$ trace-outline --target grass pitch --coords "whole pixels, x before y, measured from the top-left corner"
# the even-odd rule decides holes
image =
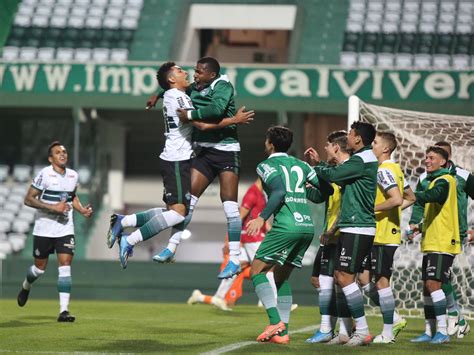
[[[474,335],[470,334],[462,340],[452,339],[451,343],[438,346],[423,344],[419,345],[411,344],[408,340],[424,332],[424,323],[422,319],[409,319],[408,325],[393,345],[371,345],[367,347],[353,348],[334,346],[307,344],[303,341],[312,334],[319,321],[318,309],[311,307],[300,307],[293,312],[290,325],[291,341],[290,345],[260,344],[253,341],[268,322],[264,310],[255,306],[241,305],[234,307],[234,312],[224,312],[206,305],[197,305],[127,302],[81,301],[73,300],[70,312],[76,316],[76,323],[56,323],[58,312],[58,302],[50,300],[35,300],[33,296],[24,308],[19,308],[14,299],[0,300],[0,353],[59,354],[74,353],[203,353],[207,352],[222,353],[216,350],[224,348],[232,353],[290,353],[295,354],[321,352],[329,352],[337,354],[350,353],[422,354],[429,351],[441,354],[471,354],[474,348]],[[373,335],[380,333],[382,326],[381,317],[369,317],[369,325]]]

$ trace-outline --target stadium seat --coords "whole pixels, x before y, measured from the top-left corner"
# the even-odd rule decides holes
[[[8,236],[8,241],[10,242],[12,249],[12,251],[16,253],[24,249],[26,243],[27,237],[27,235],[23,233],[9,233]]]
[[[7,240],[5,241],[0,241],[0,259],[5,259],[6,257],[7,256],[12,253],[12,247],[9,241]]]
[[[92,51],[92,59],[96,62],[105,62],[109,60],[109,56],[110,50],[107,48],[94,48]]]
[[[346,32],[344,35],[344,39],[343,50],[345,52],[355,52],[359,51],[361,40],[361,34],[359,33]]]
[[[70,61],[73,59],[74,55],[74,49],[70,48],[58,48],[56,52],[56,56],[58,60],[65,61]]]
[[[92,50],[89,48],[77,48],[74,53],[74,59],[79,62],[86,62],[90,61],[92,53]]]
[[[6,201],[6,197],[4,195],[0,195],[0,210],[1,208],[5,202]]]
[[[392,53],[378,53],[377,58],[377,66],[383,68],[393,68],[394,66],[394,54]]]
[[[356,67],[357,65],[357,53],[353,52],[341,52],[340,55],[340,64],[342,67],[351,68]]]
[[[377,52],[378,48],[378,33],[365,33],[362,39],[361,53],[362,52]]]
[[[432,58],[432,64],[433,68],[438,69],[442,69],[449,68],[451,63],[450,58],[450,56],[446,54],[434,54]]]
[[[12,222],[5,219],[1,218],[0,221],[0,233],[6,233],[10,231],[11,223]],[[4,212],[0,212],[0,216],[2,216]]]
[[[123,62],[127,60],[128,56],[128,50],[126,49],[112,49],[110,53],[110,60],[114,62]]]
[[[20,219],[16,219],[12,222],[11,226],[11,230],[16,233],[27,233],[30,229],[30,225],[29,221],[24,220]]]
[[[364,52],[360,52],[358,56],[358,66],[364,68],[368,68],[373,67],[375,63],[376,57],[375,53]]]
[[[413,59],[413,55],[408,53],[398,53],[395,57],[395,67],[400,68],[410,68],[412,65]]]
[[[3,59],[6,61],[14,61],[18,59],[19,57],[20,48],[19,48],[15,46],[7,46],[3,47],[2,55],[2,59]]]
[[[454,42],[454,38],[452,35],[448,34],[439,34],[436,39],[436,44],[434,52],[438,54],[450,54],[453,52]]]
[[[54,59],[55,55],[55,48],[49,47],[41,47],[43,48],[39,48],[37,54],[37,59],[39,60],[46,61],[50,61]]]
[[[9,195],[10,191],[10,189],[6,186],[3,184],[1,185],[0,186],[0,196],[4,196],[5,197]]]
[[[17,218],[24,220],[29,222],[30,224],[34,222],[35,217],[35,213],[34,212],[32,213],[26,210],[22,209],[21,209],[17,216]]]
[[[14,201],[8,200],[4,202],[3,207],[2,206],[3,211],[11,212],[15,214],[17,214],[19,211],[21,207],[21,205]]]
[[[469,66],[469,59],[470,59],[468,55],[461,54],[457,54],[452,56],[452,65],[453,69],[459,70],[463,70],[468,68]]]
[[[9,170],[9,166],[7,165],[0,164],[0,182],[4,182],[8,177]]]
[[[16,204],[21,206],[22,205],[23,205],[25,195],[27,194],[22,192],[23,193],[16,192],[12,190],[12,191],[8,197],[8,201]]]
[[[8,240],[8,235],[5,233],[0,233],[0,241],[4,241]]]
[[[11,192],[10,193],[14,195],[22,195],[24,196],[28,190],[29,186],[29,184],[16,184],[11,188]]]
[[[418,37],[417,42],[416,49],[416,53],[425,54],[431,54],[433,50],[436,36],[432,33],[423,33]]]
[[[424,69],[432,67],[431,66],[431,62],[432,56],[429,54],[416,54],[415,53],[414,58],[413,66],[416,68]]]
[[[30,61],[36,59],[37,49],[38,48],[32,47],[22,47],[21,49],[20,47],[19,58],[19,59],[27,61]]]
[[[13,166],[13,177],[15,181],[20,182],[25,182],[31,179],[31,166],[22,164],[18,164]]]

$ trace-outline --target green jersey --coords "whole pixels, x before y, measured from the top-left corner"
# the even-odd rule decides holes
[[[461,239],[466,238],[468,226],[467,219],[468,197],[474,198],[474,176],[468,171],[457,166],[450,160],[449,173],[456,178],[457,199],[458,205],[458,214],[460,235]],[[422,220],[424,212],[424,204],[417,200],[413,206],[412,213],[409,223],[412,224],[419,224]],[[434,178],[425,172],[420,175],[416,188],[416,193],[425,192],[433,179]]]
[[[366,146],[353,154],[348,160],[341,164],[336,166],[328,166],[323,163],[319,164],[314,168],[320,178],[328,182],[336,184],[342,188],[342,199],[340,216],[338,226],[341,229],[352,229],[357,230],[359,234],[375,235],[375,229],[376,223],[375,218],[374,207],[377,185],[377,179],[378,163],[377,159],[373,153],[370,146]],[[353,230],[345,230],[349,233]]]
[[[194,120],[217,120],[234,116],[236,112],[234,98],[234,89],[226,75],[221,75],[208,86],[199,91],[194,83],[191,85],[189,94],[196,110],[191,111],[191,119]],[[200,146],[209,147],[215,147],[221,150],[236,151],[240,151],[236,125],[231,125],[221,129],[206,131],[194,130],[193,141],[197,142]]]
[[[259,164],[257,168],[257,172],[263,182],[263,187],[269,198],[267,207],[271,209],[271,202],[276,194],[281,194],[278,198],[279,202],[273,211],[274,219],[271,231],[289,233],[314,233],[314,227],[306,197],[306,181],[315,186],[319,183],[315,172],[308,164],[296,158],[285,153],[274,153],[267,159]],[[274,183],[274,179],[280,179],[283,191],[277,191],[270,189],[270,185]],[[265,213],[267,208],[260,215],[265,219],[269,217]]]

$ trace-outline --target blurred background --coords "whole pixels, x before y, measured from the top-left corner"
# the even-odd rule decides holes
[[[105,241],[111,212],[128,213],[162,205],[162,180],[158,171],[158,157],[164,142],[161,102],[150,112],[145,111],[146,100],[159,89],[154,75],[161,63],[172,60],[186,68],[192,78],[194,63],[202,56],[215,56],[235,86],[237,103],[258,112],[252,125],[238,127],[242,149],[241,198],[256,177],[255,167],[264,157],[264,133],[271,124],[286,124],[296,133],[291,153],[301,158],[305,147],[314,146],[322,153],[327,134],[334,130],[347,128],[348,97],[355,94],[363,100],[377,105],[455,115],[473,115],[474,73],[473,0],[213,0],[1,0],[0,5],[0,257],[2,261],[2,296],[14,297],[33,256],[31,232],[35,211],[23,205],[24,195],[36,173],[47,164],[47,145],[58,139],[69,149],[69,166],[79,171],[81,201],[92,204],[96,215],[90,220],[75,218],[77,247],[73,269],[76,297],[103,297],[126,297],[126,288],[134,288],[134,298],[171,299],[192,290],[193,285],[170,284],[198,268],[200,277],[195,283],[211,289],[216,285],[217,264],[222,260],[221,250],[226,232],[225,218],[219,197],[219,183],[213,183],[200,200],[191,224],[189,238],[180,244],[176,265],[153,265],[150,257],[167,242],[169,231],[138,246],[126,272],[120,270],[117,250],[108,250]],[[55,283],[55,271],[37,286],[39,296],[56,295],[47,287]],[[317,236],[323,223],[324,206],[313,206]],[[300,293],[311,294],[307,279],[311,268],[304,268]],[[307,253],[305,263],[311,265],[318,242]],[[169,296],[161,288],[164,284],[176,292]]]

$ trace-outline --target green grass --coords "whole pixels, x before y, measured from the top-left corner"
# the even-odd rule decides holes
[[[0,353],[61,353],[79,352],[100,353],[201,353],[236,343],[252,342],[265,326],[267,321],[264,311],[254,306],[236,306],[233,312],[225,313],[207,305],[189,306],[182,304],[86,301],[73,300],[70,311],[78,317],[75,323],[57,323],[58,302],[54,300],[36,300],[32,298],[24,308],[19,308],[16,304],[16,300],[0,300]],[[377,345],[355,349],[337,346],[307,344],[303,341],[314,332],[310,330],[293,334],[289,345],[264,344],[252,343],[230,353],[290,353],[295,354],[328,351],[332,353],[388,353],[420,354],[429,351],[442,354],[450,353],[467,354],[472,353],[474,338],[472,333],[462,340],[452,339],[451,343],[438,346],[424,344],[416,345],[409,343],[409,339],[420,334],[424,329],[423,319],[409,319],[408,327],[400,334],[396,344],[387,346]],[[318,309],[309,307],[300,307],[292,314],[290,332],[314,325],[319,321]],[[369,325],[374,336],[381,331],[382,322],[380,317],[369,317]]]

